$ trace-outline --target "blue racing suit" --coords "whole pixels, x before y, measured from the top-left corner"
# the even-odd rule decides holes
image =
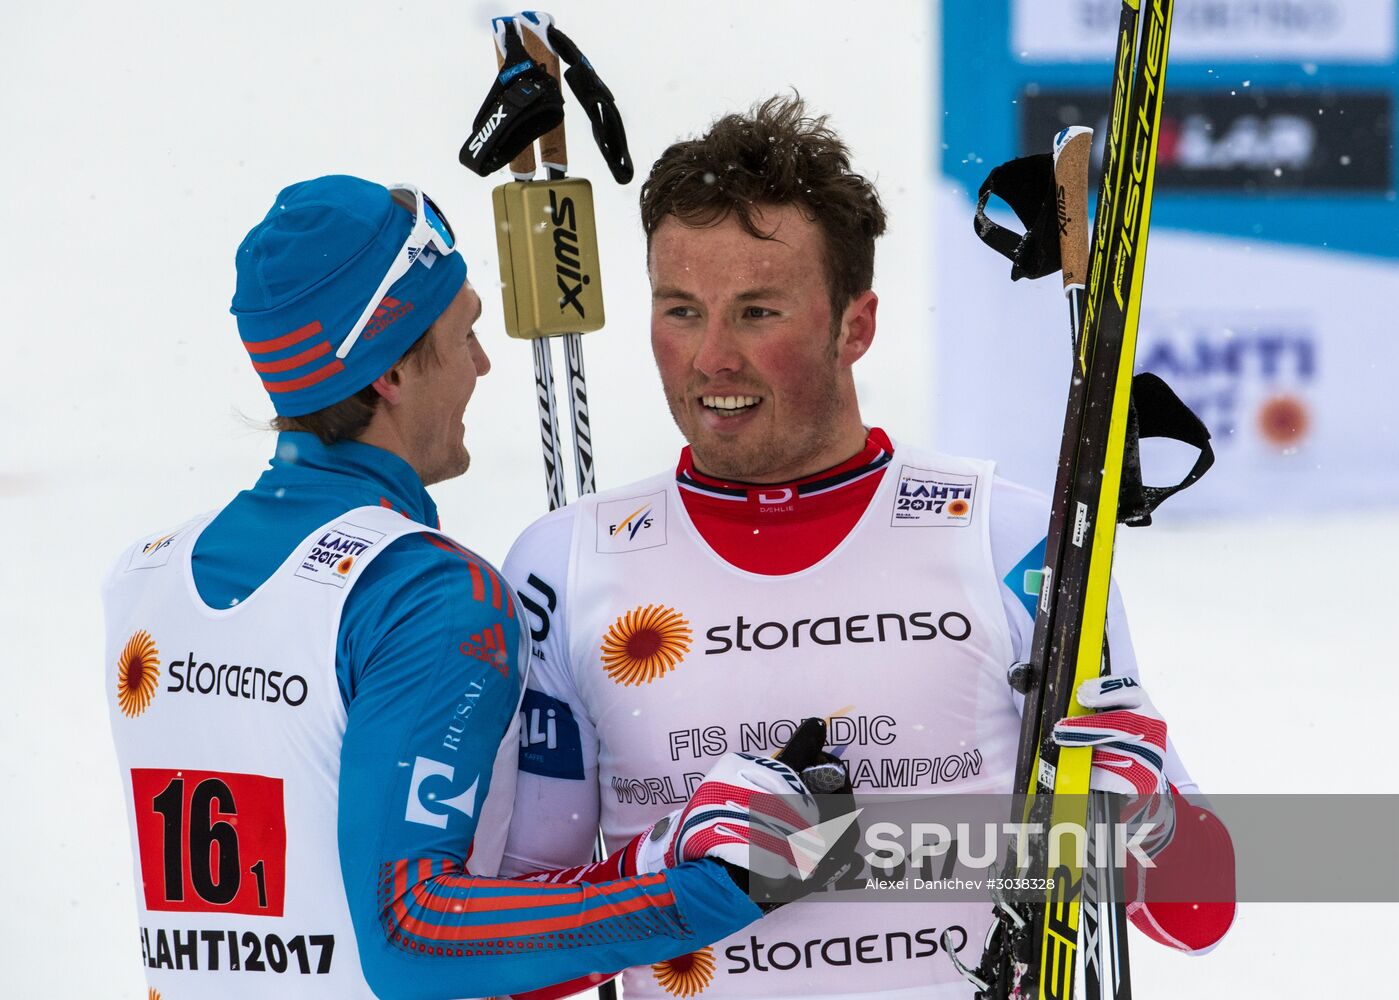
[[[681,955],[732,933],[760,916],[757,908],[713,861],[692,862],[655,874],[591,883],[552,883],[479,877],[468,869],[477,818],[455,812],[441,828],[403,819],[404,761],[431,754],[467,686],[480,691],[458,751],[488,781],[497,749],[514,720],[527,650],[520,650],[511,589],[488,562],[433,535],[413,534],[396,541],[367,568],[346,599],[337,642],[336,675],[348,716],[340,757],[338,839],[341,872],[366,980],[383,997],[442,998],[510,993]],[[281,433],[271,465],[252,488],[238,494],[200,535],[192,556],[199,596],[213,609],[235,605],[254,592],[313,529],[358,506],[384,505],[423,525],[438,525],[437,509],[411,466],[390,452],[352,441],[325,446],[309,433]],[[479,657],[461,655],[464,645],[489,632],[504,637],[512,670],[502,671]]]

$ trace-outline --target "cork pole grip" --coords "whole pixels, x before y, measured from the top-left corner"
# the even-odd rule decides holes
[[[539,139],[540,159],[542,163],[554,165],[566,174],[567,166],[567,158],[565,128],[563,121]],[[526,30],[522,32],[526,48],[531,58],[544,67],[551,76],[562,85],[558,56],[532,31]]]
[[[1088,178],[1093,136],[1093,130],[1081,127],[1070,127],[1061,141],[1056,141],[1054,155],[1057,214],[1062,265],[1063,285],[1066,291],[1074,287],[1084,287],[1086,283],[1089,243],[1088,208]]]
[[[536,167],[533,142],[524,148],[509,164],[512,175],[530,177],[535,173]],[[505,56],[498,46],[492,45],[495,50],[498,72],[504,68]],[[512,30],[508,26],[506,30]]]

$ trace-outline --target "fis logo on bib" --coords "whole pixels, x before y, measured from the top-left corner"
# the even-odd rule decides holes
[[[296,576],[316,582],[343,588],[357,559],[384,537],[383,533],[364,528],[348,522],[341,522],[323,533],[302,558],[301,565],[296,571]]]
[[[175,531],[164,533],[146,541],[133,551],[126,568],[128,572],[133,570],[151,568],[166,565],[173,551],[173,544],[180,532],[180,528]]]
[[[666,497],[663,491],[652,495],[605,502],[598,505],[596,551],[601,554],[626,552],[660,546],[666,544]]]
[[[639,508],[622,520],[619,524],[609,525],[609,534],[615,537],[621,532],[625,532],[628,541],[634,540],[637,533],[644,528],[649,527],[654,523],[652,516],[653,508],[647,504],[644,508]]]
[[[914,468],[906,466],[901,470],[892,513],[891,526],[965,526],[971,523],[977,477]]]

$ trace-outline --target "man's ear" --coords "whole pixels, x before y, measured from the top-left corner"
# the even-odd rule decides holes
[[[371,383],[371,386],[381,398],[391,405],[399,403],[401,396],[401,378],[397,364],[394,367]]]
[[[878,298],[872,290],[867,290],[851,300],[844,310],[841,325],[841,337],[838,349],[840,360],[847,365],[851,365],[866,353],[871,345],[875,335]]]

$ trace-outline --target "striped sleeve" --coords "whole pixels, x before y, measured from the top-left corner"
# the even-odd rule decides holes
[[[467,951],[482,955],[505,955],[537,950],[548,951],[614,942],[641,941],[653,937],[692,938],[677,908],[675,894],[663,874],[646,875],[599,883],[563,883],[483,878],[470,875],[453,862],[423,859],[385,864],[381,878],[381,917],[386,934],[402,949],[464,957]]]
[[[341,687],[347,693],[348,719],[341,751],[339,837],[341,868],[362,968],[373,991],[381,997],[445,998],[515,993],[622,967],[660,961],[723,937],[757,918],[759,911],[714,865],[689,865],[664,873],[590,881],[571,874],[572,882],[493,878],[494,866],[472,852],[494,830],[478,830],[502,741],[515,725],[529,640],[509,586],[486,560],[435,537],[418,534],[397,542],[370,565],[349,598],[341,628]]]

